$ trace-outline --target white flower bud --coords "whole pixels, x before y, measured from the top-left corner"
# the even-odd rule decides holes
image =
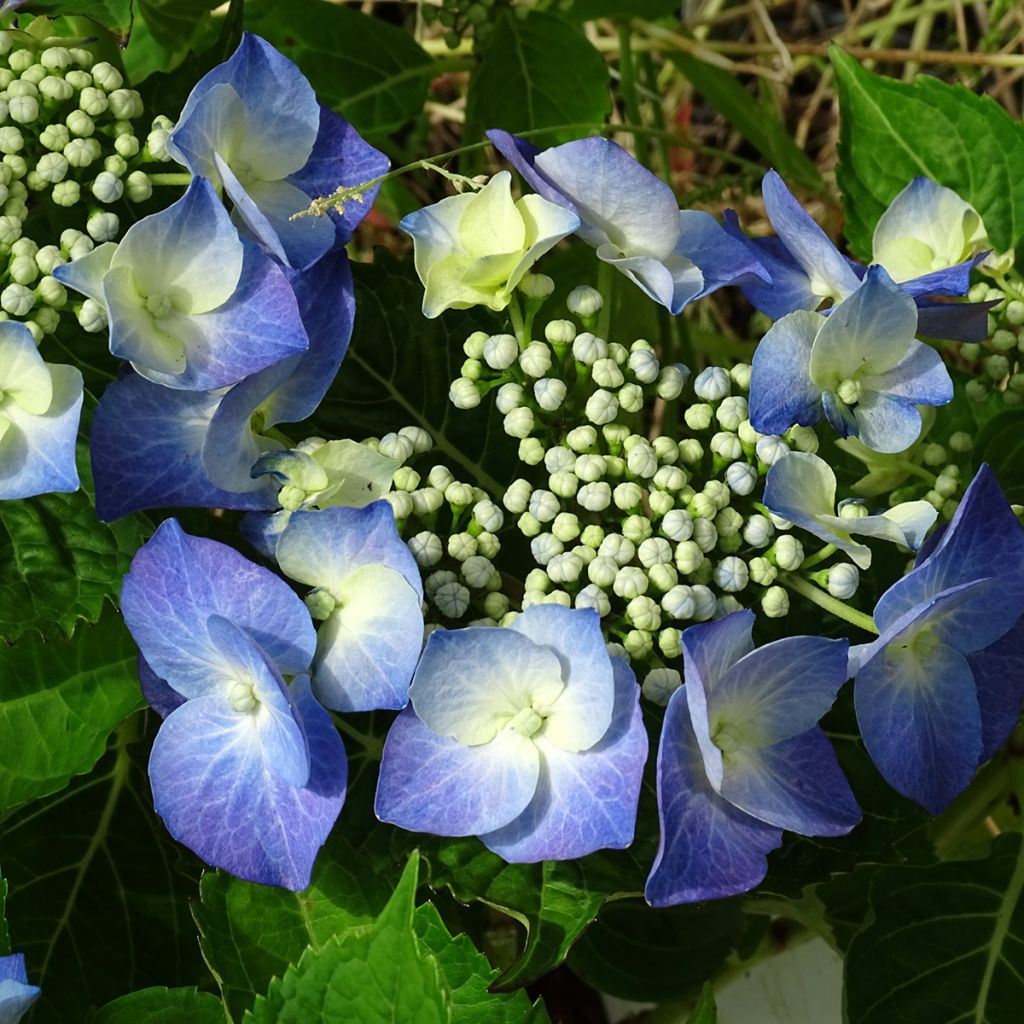
[[[505,433],[514,438],[523,439],[529,437],[535,428],[535,421],[533,411],[527,407],[520,407],[511,411],[504,417],[503,426]]]
[[[655,631],[661,626],[661,611],[659,605],[652,599],[646,596],[638,596],[630,600],[626,609],[626,616],[631,623],[638,628],[647,631]]]
[[[749,572],[747,564],[743,559],[736,556],[727,556],[718,563],[714,570],[714,581],[724,591],[731,593],[742,591],[747,585],[749,581]]]
[[[79,98],[79,108],[91,117],[96,117],[102,114],[108,109],[109,101],[106,94],[101,90],[93,86],[89,86],[81,91]]]
[[[627,454],[627,466],[630,473],[635,476],[643,478],[653,477],[658,471],[658,460],[653,448],[648,444],[635,445]]]
[[[66,72],[64,77],[67,82],[72,85],[73,89],[79,92],[93,84],[93,77],[87,71],[76,68]]]
[[[97,333],[106,329],[108,321],[105,309],[93,299],[86,299],[78,311],[77,318],[79,323],[87,333]]]
[[[622,345],[614,342],[610,342],[608,348],[609,357],[613,359],[620,367],[625,366],[628,361],[629,351]]]
[[[572,600],[569,594],[562,590],[557,590],[545,596],[544,600],[539,603],[552,604],[556,604],[568,608],[572,606]]]
[[[799,568],[804,559],[804,550],[800,542],[790,534],[782,534],[776,541],[773,548],[775,563],[781,569],[791,571]]]
[[[384,495],[384,500],[388,501],[391,506],[396,520],[403,520],[413,513],[413,502],[411,497],[408,493],[400,491],[394,491]]]
[[[56,124],[52,124],[45,127],[40,136],[40,142],[47,150],[54,151],[60,151],[70,142],[70,134],[65,125]]]
[[[566,383],[562,380],[554,378],[541,378],[534,383],[534,395],[539,406],[545,411],[553,412],[559,409],[564,401],[567,391]]]
[[[125,180],[125,193],[129,201],[139,203],[147,201],[152,195],[153,189],[149,176],[141,170],[136,170],[129,174]]]
[[[663,436],[658,436],[651,443],[659,460],[659,462],[666,466],[673,466],[677,462],[679,454],[679,447],[677,443],[670,438]]]
[[[682,683],[682,678],[677,670],[669,668],[659,668],[648,672],[642,684],[641,690],[644,697],[653,703],[662,706],[666,706],[673,693]]]
[[[634,413],[638,412],[643,408],[644,402],[644,396],[642,388],[638,385],[629,383],[622,386],[619,390],[617,396],[620,408],[627,413]]]
[[[741,458],[743,453],[741,442],[736,434],[726,431],[720,431],[713,436],[709,446],[712,452],[727,460],[732,461]]]
[[[705,369],[697,377],[694,382],[694,390],[697,396],[705,401],[719,401],[729,395],[731,382],[729,375],[723,368],[713,366]]]
[[[546,275],[539,273],[530,273],[523,277],[518,286],[523,295],[530,299],[541,300],[548,298],[554,290],[554,281]]]
[[[156,128],[147,134],[146,148],[154,161],[165,162],[172,159],[170,155],[166,150],[166,144],[170,133],[168,129],[162,127]]]
[[[694,615],[696,606],[692,587],[684,585],[676,585],[663,595],[661,602],[661,606],[665,613],[671,618],[678,621],[690,620]]]
[[[40,158],[35,168],[36,172],[45,182],[54,184],[63,180],[68,172],[69,164],[65,156],[60,153],[48,152]]]
[[[812,454],[818,451],[819,439],[815,430],[810,427],[797,425],[791,428],[786,435],[787,440],[796,450]]]
[[[483,589],[487,587],[495,572],[494,567],[487,557],[477,554],[470,556],[463,561],[460,572],[462,578],[467,585],[474,589]]]
[[[647,658],[653,650],[653,640],[651,634],[641,629],[633,629],[627,634],[624,646],[629,658],[640,660]]]
[[[615,576],[612,586],[615,594],[627,600],[645,594],[649,585],[649,581],[645,572],[637,566],[626,566],[620,567]]]
[[[832,596],[842,600],[850,599],[857,591],[859,584],[859,572],[856,566],[850,563],[840,563],[832,566],[828,569],[827,586],[828,591]]]
[[[678,445],[678,460],[688,466],[693,466],[700,462],[704,454],[703,446],[700,441],[695,438],[687,438],[681,440]]]
[[[39,117],[39,107],[38,100],[32,96],[24,95],[14,97],[9,100],[9,115],[12,121],[22,124],[31,124]]]
[[[509,334],[499,334],[487,338],[484,345],[483,358],[489,367],[495,370],[505,370],[514,364],[519,355],[519,348],[515,337]]]
[[[605,532],[601,526],[592,523],[584,528],[580,538],[582,543],[596,550],[604,540]]]
[[[670,564],[673,559],[673,550],[668,541],[662,538],[652,538],[645,539],[640,545],[637,554],[641,563],[645,568],[649,569],[658,564]]]
[[[594,381],[598,386],[606,388],[617,388],[624,383],[624,377],[614,360],[607,358],[600,358],[595,361],[592,368],[592,376]]]
[[[71,180],[63,180],[54,185],[51,196],[54,203],[59,206],[68,207],[75,205],[79,201],[80,195],[80,187],[77,181]]]
[[[74,94],[74,87],[64,79],[50,76],[39,83],[39,92],[44,99],[56,104],[61,104],[72,98]]]
[[[607,390],[599,389],[591,395],[586,404],[585,415],[590,422],[599,425],[611,423],[618,414],[618,402],[615,396]]]
[[[693,533],[693,523],[689,512],[683,509],[672,509],[665,514],[661,523],[661,532],[670,540],[677,543],[690,540]]]
[[[0,294],[0,307],[7,313],[15,317],[26,317],[35,305],[35,295],[32,290],[20,284],[9,284]]]
[[[841,518],[855,519],[868,517],[870,513],[869,510],[863,502],[855,499],[846,499],[840,503],[838,511]]]
[[[123,182],[114,174],[108,171],[102,171],[94,180],[91,186],[91,191],[98,201],[105,203],[113,203],[120,199],[123,194],[124,188]],[[91,228],[89,233],[96,237]]]
[[[550,490],[560,497],[568,499],[575,496],[579,485],[579,480],[571,470],[562,470],[552,474],[549,478],[549,484]]]
[[[472,513],[474,519],[483,530],[493,533],[501,529],[504,523],[504,516],[501,510],[495,503],[488,499],[484,499],[473,506]]]
[[[45,68],[49,70],[62,70],[70,66],[73,58],[69,49],[62,46],[52,46],[42,51],[40,55],[40,64]]]
[[[737,611],[742,610],[744,606],[734,597],[730,595],[726,595],[718,598],[716,605],[715,617],[720,618]]]
[[[694,519],[710,519],[714,517],[719,510],[717,504],[711,496],[702,492],[695,494],[689,505],[689,512]]]
[[[682,392],[689,377],[689,370],[684,364],[672,364],[662,368],[659,375],[656,390],[657,396],[666,401],[672,401],[678,398]]]
[[[781,437],[774,435],[765,435],[756,443],[756,455],[760,462],[766,466],[770,466],[790,452],[789,447]]]
[[[416,515],[421,517],[428,517],[438,511],[444,502],[444,493],[441,489],[429,486],[412,492],[413,509]]]
[[[778,571],[776,567],[766,558],[758,556],[751,559],[748,563],[748,568],[751,580],[757,584],[766,586],[772,584],[777,577]]]
[[[51,276],[45,276],[39,282],[36,289],[36,295],[41,302],[55,310],[61,309],[67,304],[67,292],[61,282]]]
[[[582,609],[594,609],[602,618],[608,615],[611,609],[610,600],[604,591],[595,584],[591,583],[583,587],[576,596],[575,607]]]
[[[738,388],[745,391],[749,389],[751,374],[751,365],[747,363],[737,363],[729,371],[731,378]]]
[[[708,621],[717,613],[717,599],[714,593],[707,587],[703,585],[694,585],[692,590],[695,606],[693,618],[698,621]]]
[[[749,495],[754,489],[758,480],[757,470],[752,466],[744,462],[734,461],[726,468],[725,481],[732,492],[741,496]]]
[[[543,604],[545,600],[546,595],[539,591],[525,588],[521,604],[524,611],[533,605],[538,604]]]
[[[770,520],[762,515],[757,514],[750,516],[743,529],[743,540],[752,547],[761,548],[768,546],[774,533],[774,529]]]
[[[92,118],[85,111],[76,109],[70,112],[65,120],[65,123],[71,135],[83,139],[90,138],[95,133],[95,125]]]
[[[451,582],[457,582],[458,576],[449,570],[438,570],[428,576],[424,581],[424,590],[429,599],[433,599],[433,596],[442,585]]]
[[[628,511],[639,506],[643,497],[643,491],[640,486],[632,482],[624,482],[615,487],[613,494],[616,507],[624,511]]]
[[[565,552],[552,557],[546,567],[552,582],[564,584],[577,582],[584,569],[584,564],[580,556],[572,552]]]
[[[412,442],[407,438],[395,432],[391,432],[382,437],[378,445],[379,453],[400,463],[404,463],[414,454]]]
[[[22,285],[31,285],[38,275],[38,270],[34,258],[30,256],[16,256],[10,263],[8,270],[11,279],[14,283]]]
[[[551,350],[545,343],[537,341],[531,341],[519,356],[519,366],[526,375],[533,378],[542,378],[549,372],[552,363]]]
[[[697,571],[704,561],[704,553],[695,540],[687,540],[678,544],[675,551],[675,563],[679,571],[684,575],[691,575]]]
[[[605,535],[598,549],[599,556],[611,558],[619,566],[623,566],[631,562],[635,555],[636,551],[635,545],[621,534],[613,533]]]
[[[414,453],[418,454],[422,454],[430,450],[433,446],[433,441],[428,431],[422,427],[409,425],[411,426],[402,427],[398,432],[400,436],[407,438],[412,444]]]
[[[652,536],[653,531],[651,522],[645,515],[635,514],[627,517],[622,524],[622,534],[637,545]]]
[[[475,382],[465,377],[459,377],[451,383],[448,396],[451,403],[458,409],[471,409],[480,405],[481,397]]]
[[[718,542],[718,534],[714,523],[708,519],[695,519],[693,523],[693,540],[701,550],[706,553],[712,551]]]
[[[96,85],[108,92],[120,89],[123,85],[123,78],[118,70],[110,64],[104,61],[95,64],[92,68],[92,78]]]
[[[470,593],[468,589],[456,581],[443,584],[433,595],[433,602],[443,615],[452,619],[457,619],[462,617],[468,609],[470,601]]]
[[[140,152],[141,146],[138,138],[133,134],[125,134],[118,136],[115,140],[115,150],[118,155],[124,159],[128,160],[135,156]]]
[[[582,481],[586,483],[597,481],[605,474],[605,460],[603,456],[597,455],[581,455],[576,458],[573,468],[575,475]]]
[[[506,490],[502,498],[502,503],[509,512],[515,515],[519,515],[526,511],[529,504],[532,492],[532,485],[526,480],[521,478],[513,481]]]
[[[567,306],[571,314],[584,318],[594,317],[603,307],[603,298],[594,288],[587,286],[579,286],[570,293],[567,300]]]
[[[87,223],[87,230],[91,238],[97,242],[104,242],[113,240],[118,234],[120,228],[118,215],[108,211],[96,211],[89,216]],[[115,183],[120,187],[121,182],[114,178]]]
[[[494,534],[483,530],[477,537],[478,553],[488,558],[493,560],[501,550],[501,544],[499,538]]]
[[[545,523],[552,521],[561,510],[561,504],[557,496],[549,490],[539,489],[533,491],[529,500],[528,511],[538,522]]]
[[[438,490],[443,493],[451,483],[455,482],[455,478],[449,469],[442,465],[433,466],[427,476],[427,483],[430,487]]]
[[[108,95],[110,113],[118,120],[129,121],[142,115],[144,111],[144,107],[141,97],[137,91],[130,89],[117,89]],[[95,68],[93,72],[95,82]]]
[[[741,396],[729,396],[722,401],[715,413],[716,418],[723,429],[733,432],[737,431],[741,423],[747,421],[748,412],[747,401]]]
[[[680,492],[687,484],[687,474],[677,466],[665,466],[659,468],[653,476],[653,485],[662,490],[672,492]]]
[[[761,602],[761,606],[765,615],[770,618],[782,618],[789,612],[789,594],[782,586],[773,586],[764,592]]]
[[[684,413],[684,420],[686,424],[691,430],[698,431],[706,430],[710,425],[714,416],[714,410],[710,405],[704,404],[695,404],[687,408]]]
[[[566,345],[573,342],[576,337],[576,330],[575,326],[570,320],[558,319],[549,322],[545,328],[545,339],[552,344]]]
[[[552,533],[560,540],[567,543],[576,539],[580,533],[580,524],[577,516],[573,513],[561,512],[555,518],[552,523]]]
[[[524,589],[529,590],[537,591],[542,594],[547,593],[551,587],[551,581],[544,569],[534,568],[528,573],[524,582]]]
[[[12,126],[0,127],[0,153],[7,154],[15,154],[20,152],[24,146],[24,140],[20,130]]]
[[[499,592],[493,592],[488,594],[484,600],[483,607],[488,616],[496,620],[500,620],[508,613],[509,607],[509,600],[507,596]]]
[[[664,593],[676,586],[678,582],[678,573],[674,565],[667,563],[656,563],[647,570],[650,582],[658,592]]]
[[[635,379],[643,384],[653,383],[659,378],[660,364],[656,355],[651,351],[641,349],[631,352],[628,359],[628,366]]]
[[[620,567],[615,560],[609,557],[598,555],[587,566],[588,577],[592,583],[599,587],[607,588],[612,586],[617,576]]]
[[[467,532],[463,532],[450,535],[447,545],[448,554],[454,559],[461,562],[477,553],[477,543],[475,538]]]
[[[743,526],[743,516],[736,510],[728,506],[719,512],[713,521],[720,538],[729,538],[738,536]]]
[[[429,531],[422,531],[410,539],[407,544],[418,565],[424,568],[434,565],[440,560],[443,554],[442,542],[438,535]]]
[[[612,496],[611,488],[605,480],[586,484],[580,488],[577,494],[577,501],[584,509],[594,512],[604,511],[611,504]]]
[[[793,524],[787,520],[773,513],[769,513],[769,519],[776,530],[782,531],[791,529]]]
[[[597,444],[597,433],[593,426],[585,425],[572,429],[566,436],[566,444],[574,451],[581,453],[591,450]]]
[[[588,366],[594,366],[606,359],[608,351],[608,345],[606,341],[589,332],[583,332],[576,336],[572,348],[573,356],[579,362]]]

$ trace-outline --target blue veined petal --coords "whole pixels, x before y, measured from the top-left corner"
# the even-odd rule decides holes
[[[543,735],[548,742],[567,751],[587,750],[604,737],[612,721],[616,689],[612,662],[604,642],[598,614],[593,609],[570,609],[551,604],[533,605],[514,620],[510,628],[554,654],[561,665],[561,676],[565,685],[546,720]]]
[[[933,814],[938,814],[969,784],[979,764],[982,748],[981,721],[976,687],[969,663],[964,656],[941,642],[923,653],[913,648],[899,649],[900,636],[881,646],[880,650],[858,670],[853,684],[858,725],[868,753],[888,783],[900,793],[918,802]]]
[[[76,443],[83,396],[82,374],[74,367],[57,364],[44,364],[51,380],[51,393],[49,405],[44,413],[36,415],[25,412],[14,397],[0,403],[0,420],[6,419],[10,424],[5,432],[0,433],[0,500],[22,498],[52,492],[75,492],[80,485],[76,463]],[[25,328],[28,341],[35,350],[35,344]]]
[[[418,717],[436,734],[453,738],[464,744],[476,745],[488,742],[519,715],[532,709],[546,709],[554,703],[565,687],[560,661],[555,653],[511,629],[488,627],[471,627],[452,631],[439,630],[430,634],[410,688],[410,699]]]
[[[40,987],[28,984],[23,954],[18,953],[0,957],[0,1019],[6,1024],[17,1024],[28,1011],[41,993]]]
[[[841,770],[830,742],[820,728],[816,726],[766,748],[743,747],[726,754],[724,776],[720,791],[721,796],[742,810],[764,822],[805,835],[832,836],[845,835],[861,821],[860,809]]]
[[[995,303],[984,302],[976,303],[930,303],[918,298],[918,333],[930,337],[977,343],[985,341],[988,336],[988,313]]]
[[[137,553],[122,588],[121,607],[127,625],[152,671],[187,698],[206,693],[211,669],[218,670],[226,663],[222,650],[212,638],[207,624],[211,615],[220,615],[246,631],[284,675],[306,672],[315,648],[315,636],[309,616],[301,601],[283,580],[220,542],[188,535],[173,518],[163,522],[147,543]]]
[[[906,355],[893,368],[877,376],[864,378],[862,384],[867,390],[879,392],[917,404],[941,405],[951,401],[953,394],[953,385],[947,369],[939,353],[927,345],[914,341]]]
[[[314,700],[304,676],[293,682],[293,709],[307,740],[310,756],[310,778],[302,788],[289,785],[266,763],[251,731],[221,696],[203,696],[188,701],[168,716],[154,741],[149,768],[155,807],[171,834],[208,863],[247,880],[301,892],[308,884],[315,856],[331,830],[344,802],[347,768],[344,748],[329,716]]]
[[[967,659],[975,680],[981,717],[982,741],[981,762],[988,760],[1007,738],[1018,721],[1024,696],[1024,619],[1021,619],[998,640],[984,649],[967,654]]]
[[[319,128],[319,107],[314,92],[296,65],[261,38],[246,32],[239,47],[228,61],[216,67],[203,77],[191,92],[168,142],[169,153],[195,173],[207,174],[212,140],[199,130],[200,106],[208,103],[208,94],[220,85],[229,85],[241,100],[245,113],[243,139],[236,154],[265,177],[282,178],[300,169],[309,157]]]
[[[727,285],[749,283],[770,285],[772,279],[767,269],[752,249],[731,235],[708,213],[695,210],[681,210],[679,214],[680,236],[673,255],[689,259],[700,269],[703,279],[703,288],[696,297],[703,297]]]
[[[1024,562],[1024,529],[1017,520],[990,467],[983,464],[968,487],[952,520],[926,558],[920,561],[908,575],[899,580],[881,596],[875,610],[875,619],[880,630],[885,633],[900,618],[937,595],[958,585],[988,576],[1005,576],[1009,584],[1020,575]]]
[[[598,258],[617,269],[653,300],[676,314],[700,293],[704,284],[703,276],[698,268],[687,259],[676,259],[674,267],[670,268],[665,261],[646,256],[623,256],[615,245],[604,243],[597,248]]]
[[[451,737],[440,736],[422,723],[410,706],[396,718],[388,734],[383,753],[374,807],[377,817],[407,830],[449,836],[479,835],[501,827],[521,813],[533,797],[537,787],[540,762],[536,744],[511,729],[502,729],[487,743],[467,747]]]
[[[656,907],[714,899],[748,891],[764,879],[767,869],[766,854],[780,845],[783,832],[740,811],[714,791],[704,772],[702,755],[692,728],[682,686],[670,699],[662,730],[657,759],[657,788],[661,832],[658,852],[645,887],[646,902]]]
[[[971,272],[991,254],[991,249],[950,267],[938,270],[901,282],[900,287],[908,294],[914,297],[933,295],[944,295],[959,296],[966,295],[970,287]]]
[[[526,140],[499,129],[491,129],[485,133],[494,146],[513,166],[528,184],[542,197],[566,208],[579,215],[579,211],[571,199],[560,190],[535,168],[535,158],[541,151],[538,147]],[[591,244],[597,246],[606,240],[599,231],[591,231],[588,236],[581,230],[580,234]]]
[[[639,687],[625,660],[614,658],[615,704],[609,729],[597,744],[582,752],[573,752],[548,741],[546,730],[539,734],[536,745],[540,752],[540,777],[532,800],[519,815],[500,828],[480,836],[486,846],[511,863],[574,859],[604,848],[622,849],[632,843],[643,768],[648,753],[648,741],[639,704]]]
[[[156,675],[140,653],[137,660],[137,668],[141,690],[146,701],[149,705],[161,718],[165,718],[176,708],[185,702],[186,698],[173,689],[167,682]]]
[[[278,561],[283,571],[294,580],[333,592],[342,587],[347,576],[364,565],[382,565],[400,574],[418,596],[422,595],[421,577],[414,558],[398,534],[393,513],[388,502],[378,501],[360,508],[338,506],[316,511],[298,511],[294,513],[284,534],[277,545]]]
[[[400,573],[380,565],[368,564],[349,574],[338,589],[339,606],[319,628],[312,674],[314,692],[324,706],[337,711],[360,711],[403,708],[408,701],[408,691],[422,647],[423,621],[420,596]]]
[[[105,242],[84,255],[68,263],[61,264],[53,268],[52,275],[67,287],[83,294],[102,305],[105,304],[102,281],[104,276],[109,269],[112,258],[118,247],[115,242]]]
[[[708,690],[707,706],[712,735],[722,726],[729,734],[725,771],[728,776],[729,750],[736,747],[765,748],[784,742],[811,729],[831,707],[841,686],[849,678],[847,669],[848,641],[810,636],[791,636],[757,647],[731,666]]]
[[[857,425],[856,435],[869,448],[881,453],[892,454],[904,451],[919,438],[921,430],[921,416],[915,405],[903,398],[893,397],[881,392],[869,391],[863,393],[859,402],[852,412]]]
[[[815,386],[810,377],[810,358],[815,338],[825,320],[820,314],[808,311],[797,311],[778,320],[764,336],[756,348],[752,361],[749,406],[750,421],[755,430],[768,434],[782,434],[795,424],[810,426],[817,424],[822,416],[821,389]]]
[[[103,286],[104,304],[110,320],[109,345],[111,353],[117,357],[130,361],[134,370],[147,379],[155,379],[164,386],[184,374],[187,364],[185,341],[172,329],[174,321],[157,323],[145,307],[145,298],[139,295],[132,269],[127,266],[111,267],[104,277]]]
[[[345,119],[321,103],[319,128],[312,152],[302,168],[289,176],[288,180],[312,198],[330,195],[340,187],[354,187],[370,181],[386,173],[391,165],[387,156],[367,143]],[[363,192],[359,200],[350,201],[339,211],[332,210],[329,215],[337,228],[337,244],[342,247],[349,241],[354,230],[370,211],[381,186],[377,184]]]
[[[831,296],[839,300],[858,289],[858,278],[834,244],[794,197],[781,178],[773,169],[763,177],[762,190],[766,211],[774,229],[794,259],[802,268],[811,280],[812,291],[820,297]]]

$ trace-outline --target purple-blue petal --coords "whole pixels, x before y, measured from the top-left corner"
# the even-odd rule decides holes
[[[40,987],[28,984],[23,954],[18,953],[0,957],[0,1020],[5,1024],[17,1024],[38,998],[41,993]]]
[[[796,311],[775,322],[757,346],[752,361],[749,404],[750,421],[755,430],[765,434],[781,434],[796,424],[812,426],[820,421],[822,414],[822,394],[810,378],[810,358],[812,345],[823,319],[819,314],[808,311]]]
[[[998,302],[962,303],[931,303],[919,298],[917,302],[918,310],[918,333],[930,337],[975,343],[984,342],[988,336],[988,316],[990,309]]]
[[[934,271],[924,275],[901,282],[899,287],[914,298],[937,294],[942,295],[959,296],[966,295],[970,287],[970,279],[971,271],[991,255],[991,249],[978,254],[967,260],[949,267]]]
[[[680,239],[674,252],[689,259],[700,269],[704,279],[704,285],[697,298],[708,295],[724,286],[738,284],[772,284],[770,275],[755,251],[731,235],[707,212],[683,209],[680,213]]]
[[[981,762],[988,760],[1009,736],[1019,719],[1024,696],[1024,617],[998,640],[984,649],[966,655],[976,682],[981,718],[982,740]]]
[[[165,680],[156,675],[140,653],[137,660],[137,669],[142,693],[149,706],[162,718],[166,718],[173,710],[185,702],[186,698],[173,689]]]

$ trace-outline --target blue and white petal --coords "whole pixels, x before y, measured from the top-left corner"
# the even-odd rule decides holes
[[[749,404],[750,421],[755,430],[767,434],[781,434],[796,424],[812,427],[822,419],[821,390],[811,379],[810,364],[814,341],[826,320],[821,314],[801,310],[786,315],[772,326],[757,346],[752,361]]]

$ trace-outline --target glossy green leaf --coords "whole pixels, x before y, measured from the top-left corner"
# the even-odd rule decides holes
[[[338,828],[317,857],[310,886],[302,893],[250,883],[219,871],[205,873],[200,887],[201,899],[192,909],[199,928],[204,956],[219,982],[224,999],[236,1020],[252,1005],[257,995],[265,993],[272,978],[283,975],[291,963],[297,963],[307,947],[317,952],[333,937],[372,922],[388,900],[392,887],[377,876],[370,861],[353,850]]]
[[[391,133],[421,113],[430,80],[437,72],[431,59],[406,30],[358,10],[321,0],[290,0],[286,5],[273,0],[249,0],[244,7],[245,28],[261,35],[295,61],[318,93],[319,99],[345,116],[365,138]]]
[[[524,18],[505,12],[497,21],[479,66],[471,78],[466,118],[474,134],[490,128],[500,128],[516,133],[525,130],[579,124],[602,124],[610,111],[609,78],[606,64],[579,28],[554,15],[533,10]],[[542,143],[546,145],[575,138],[586,132],[577,128],[546,134]]]
[[[90,1024],[171,1024],[224,1024],[225,1019],[223,1005],[214,995],[191,988],[170,989],[155,987],[126,995],[113,1001],[102,1008]]]
[[[79,779],[63,792],[30,805],[4,820],[0,864],[10,887],[6,908],[16,949],[25,955],[30,981],[40,986],[43,994],[32,1012],[31,1024],[62,1024],[89,1019],[91,1011],[130,991],[156,985],[193,985],[205,975],[187,903],[198,889],[199,863],[171,841],[152,808],[152,799],[144,765],[146,749],[139,741],[148,717],[140,713],[121,725],[111,749],[90,775]]]
[[[1018,1019],[1024,1000],[1024,860],[1020,833],[998,836],[987,859],[944,863],[924,868],[886,868],[876,876],[871,895],[873,918],[852,940],[846,962],[846,1018],[850,1024],[1004,1024]]]
[[[1024,237],[1024,177],[1019,172],[1024,163],[1024,126],[990,98],[922,74],[912,85],[869,72],[835,45],[830,51],[840,97],[840,138],[837,180],[845,196],[846,234],[854,254],[866,260],[871,256],[872,234],[879,217],[896,194],[916,176],[926,176],[952,189],[973,205],[982,218],[995,249],[1001,252],[1014,246]]]
[[[1024,410],[1004,411],[987,422],[976,437],[971,459],[976,469],[984,461],[991,465],[1010,503],[1024,503]]]
[[[89,771],[105,750],[109,735],[127,715],[142,705],[136,665],[138,651],[118,615],[111,609],[98,624],[80,626],[71,639],[46,641],[36,635],[25,637],[12,647],[0,647],[0,805],[0,812],[64,789],[73,776]]]
[[[123,43],[128,39],[133,19],[133,0],[32,0],[24,8],[27,12],[47,15],[52,18],[68,15],[84,16],[107,29]]]

